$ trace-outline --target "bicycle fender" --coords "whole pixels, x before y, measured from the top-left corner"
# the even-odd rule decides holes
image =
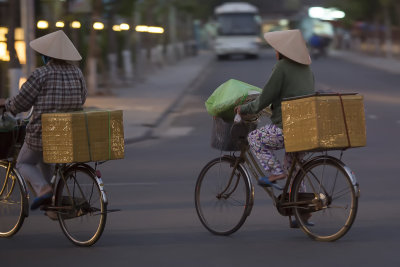
[[[350,178],[352,184],[357,198],[361,195],[360,194],[359,184],[353,171],[340,160],[337,158],[331,156],[325,155],[320,155],[322,156],[318,156],[311,159],[304,165],[304,169],[305,168],[310,164],[314,163],[315,161],[322,160],[331,160],[333,161],[342,167],[343,169]]]

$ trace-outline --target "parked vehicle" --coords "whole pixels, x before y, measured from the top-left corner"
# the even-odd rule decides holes
[[[217,20],[218,30],[214,45],[214,47],[216,54],[219,59],[223,59],[228,57],[231,55],[240,54],[255,58],[259,55],[260,26],[261,22],[259,14],[258,8],[248,3],[242,2],[232,2],[223,4],[215,8],[215,15]]]

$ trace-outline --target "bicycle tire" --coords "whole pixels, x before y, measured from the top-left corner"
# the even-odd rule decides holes
[[[64,174],[65,181],[61,178],[57,185],[55,200],[55,207],[62,207],[57,213],[60,226],[63,232],[71,242],[78,246],[90,246],[96,243],[102,235],[106,223],[107,211],[107,203],[105,203],[102,196],[103,192],[92,171],[86,167],[80,166],[69,168]],[[67,186],[64,185],[66,181]]]
[[[195,205],[198,216],[201,222],[206,229],[212,233],[218,235],[229,235],[237,231],[244,223],[252,208],[252,194],[250,182],[242,166],[238,164],[235,175],[229,188],[225,193],[232,193],[226,198],[219,196],[227,186],[229,178],[232,173],[235,162],[235,158],[229,157],[222,157],[211,160],[201,171],[196,182],[195,195]]]
[[[4,162],[0,162],[0,237],[10,237],[16,234],[20,229],[23,223],[26,216],[25,213],[24,208],[27,204],[26,192],[22,189],[23,187],[20,182],[14,169],[12,169],[6,182],[6,175],[8,164]]]
[[[311,238],[318,241],[335,241],[344,236],[350,229],[356,217],[358,205],[358,186],[353,175],[349,169],[340,161],[332,157],[320,157],[313,160],[310,160],[298,174],[293,182],[291,198],[293,202],[306,201],[310,204],[298,205],[293,209],[297,221],[301,229]]]

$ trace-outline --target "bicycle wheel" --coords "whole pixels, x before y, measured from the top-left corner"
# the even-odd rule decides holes
[[[8,164],[4,162],[0,162],[0,237],[9,237],[16,234],[21,227],[23,223],[25,218],[24,209],[27,200],[24,193],[21,185],[14,170],[11,170],[8,178],[6,180],[6,176]]]
[[[226,157],[221,157],[210,161],[202,170],[197,180],[195,191],[195,204],[197,213],[202,223],[211,233],[219,235],[228,235],[237,231],[244,223],[251,210],[252,204],[252,195],[249,182],[242,167],[238,166],[234,171],[235,159]]]
[[[64,173],[64,180],[60,178],[57,188],[55,199],[55,204],[58,209],[58,217],[61,228],[63,232],[71,242],[79,246],[90,246],[97,242],[101,235],[105,227],[106,219],[107,206],[102,197],[102,193],[100,187],[91,171],[84,167],[76,167]]]
[[[351,175],[351,171],[346,171],[345,166],[337,159],[324,157],[312,161],[305,165],[304,169],[296,177],[293,183],[292,191],[292,201],[297,202],[302,201],[309,204],[299,205],[294,209],[295,217],[303,231],[312,238],[319,241],[334,241],[345,235],[352,225],[355,219],[357,211],[358,199],[356,190],[355,180]],[[312,222],[314,226],[306,222]]]

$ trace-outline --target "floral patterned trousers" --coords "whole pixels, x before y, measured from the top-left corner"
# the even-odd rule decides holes
[[[280,162],[275,155],[274,150],[279,150],[284,148],[284,139],[282,129],[273,124],[267,124],[267,125],[253,131],[249,133],[248,138],[249,143],[250,147],[256,156],[259,160],[263,168],[269,173],[273,175],[280,175],[284,173],[288,173],[290,168],[293,161],[293,157],[296,156],[300,159],[304,157],[304,153],[285,153],[284,165],[283,168]]]

